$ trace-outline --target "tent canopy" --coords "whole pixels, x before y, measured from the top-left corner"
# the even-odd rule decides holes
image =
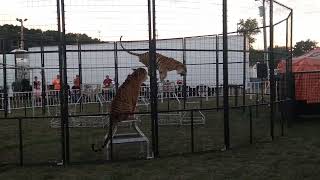
[[[309,104],[314,103],[320,103],[320,48],[317,48],[303,55],[293,59],[292,64],[292,70],[294,74],[295,84],[295,98],[296,100],[303,101]],[[286,63],[285,61],[281,61],[278,65],[278,69],[279,73],[285,73],[286,71]]]

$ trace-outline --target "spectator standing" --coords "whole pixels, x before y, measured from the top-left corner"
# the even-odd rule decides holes
[[[54,90],[60,90],[61,88],[60,79],[60,75],[58,75],[55,77],[57,78],[52,81],[52,85],[54,86]]]

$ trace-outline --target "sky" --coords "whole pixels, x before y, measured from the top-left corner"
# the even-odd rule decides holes
[[[122,34],[125,40],[139,40],[148,38],[147,0],[65,0],[66,20],[66,32],[85,33],[93,37],[108,41],[118,40]],[[202,35],[217,34],[222,33],[222,0],[158,0],[156,3],[156,26],[158,38],[171,38]],[[56,13],[56,0],[0,0],[1,4],[0,9],[0,24],[10,24],[19,25],[15,18],[26,18],[25,27],[30,28],[39,28],[45,30],[49,29],[53,30],[57,30]],[[293,26],[293,42],[310,39],[320,42],[320,26],[319,22],[320,12],[320,0],[277,0],[280,2],[292,8],[294,17]],[[262,26],[258,8],[263,3],[253,0],[228,0],[228,27],[230,32],[236,30],[239,19],[256,18],[259,22],[259,26]],[[285,45],[285,22],[275,28],[275,45]],[[281,20],[288,16],[289,12],[283,8],[275,5],[274,14],[274,21],[276,22]],[[262,48],[262,32],[257,37],[256,47]]]

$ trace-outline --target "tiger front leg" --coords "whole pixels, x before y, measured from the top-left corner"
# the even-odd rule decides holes
[[[161,70],[159,71],[160,77],[160,81],[163,82],[164,82],[164,80],[167,76],[167,71],[163,70]]]

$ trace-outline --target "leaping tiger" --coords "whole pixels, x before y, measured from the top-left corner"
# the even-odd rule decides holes
[[[110,118],[110,122],[112,122],[112,131],[113,133],[115,129],[119,121],[120,122],[126,120],[128,120],[128,117],[134,114],[136,107],[137,102],[140,91],[141,84],[147,79],[147,71],[143,68],[139,68],[135,70],[134,71],[134,72],[126,78],[125,82],[120,86],[114,98],[111,103]],[[95,149],[94,144],[92,144],[92,150],[96,152],[101,150],[107,145],[111,138],[110,133],[109,134],[105,139],[104,142],[100,148],[99,149]]]
[[[157,68],[159,71],[160,76],[160,80],[162,83],[167,76],[167,72],[171,71],[176,70],[177,74],[179,74],[182,76],[186,75],[187,71],[186,66],[182,63],[174,59],[163,55],[158,53],[156,53],[156,62]],[[146,52],[141,54],[132,52],[128,50],[123,46],[121,41],[122,37],[121,35],[120,40],[120,44],[123,49],[124,50],[128,53],[130,54],[138,57],[140,62],[144,64],[148,69],[149,67],[149,52]]]

